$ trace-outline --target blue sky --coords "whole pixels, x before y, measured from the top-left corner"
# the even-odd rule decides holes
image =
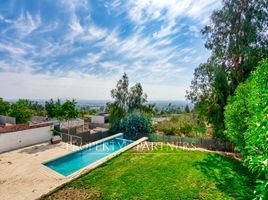
[[[124,72],[128,73],[131,84],[141,82],[150,100],[184,100],[185,90],[189,88],[194,69],[200,63],[206,61],[210,54],[204,47],[204,42],[200,33],[201,28],[207,23],[213,10],[220,7],[220,0],[171,0],[167,1],[161,0],[131,0],[127,1],[121,0],[55,0],[21,0],[15,1],[0,0],[0,96],[7,98],[64,98],[87,99],[109,99],[111,89],[115,86],[116,82]]]

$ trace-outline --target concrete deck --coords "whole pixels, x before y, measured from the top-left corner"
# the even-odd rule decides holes
[[[42,163],[66,154],[70,152],[66,148],[66,144],[62,143],[54,145],[47,143],[44,143],[0,154],[0,199],[3,200],[14,199],[18,200],[23,199],[35,199],[48,192],[60,185],[66,181],[65,177],[45,167]]]
[[[108,160],[133,147],[142,142],[146,141],[148,138],[144,137],[107,156],[92,164],[78,171],[71,175],[66,177],[41,164],[43,163],[64,155],[79,149],[78,147],[69,145],[69,151],[66,147],[66,143],[61,142],[61,143],[54,145],[48,143],[44,143],[0,154],[0,199],[3,200],[25,200],[36,199],[49,192],[61,185],[97,167]],[[122,133],[117,134],[95,142],[95,144],[117,136],[122,135]],[[88,147],[86,145],[82,147]]]

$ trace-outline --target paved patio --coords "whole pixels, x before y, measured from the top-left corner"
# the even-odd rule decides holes
[[[65,143],[55,144],[57,145],[52,145],[48,143],[44,143],[0,154],[0,200],[14,199],[18,200],[23,199],[35,199],[48,192],[52,190],[56,187],[67,181],[67,178],[42,165],[42,163],[66,154],[70,152],[70,150],[68,151]]]

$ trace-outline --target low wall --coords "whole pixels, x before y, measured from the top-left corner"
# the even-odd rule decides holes
[[[34,128],[18,131],[6,133],[0,133],[0,153],[12,150],[31,145],[36,144],[43,142],[49,141],[51,138],[52,133],[51,132],[51,126],[46,126],[44,127]]]
[[[32,125],[32,126],[28,124],[22,124],[14,125],[4,126],[0,126],[0,134],[2,133],[6,133],[19,131],[31,129],[43,127],[46,127],[52,125],[52,123],[48,123],[50,124],[42,124]]]

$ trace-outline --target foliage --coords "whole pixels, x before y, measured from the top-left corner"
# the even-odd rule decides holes
[[[202,64],[197,68],[195,69],[194,78],[191,85],[191,91],[187,91],[187,98],[191,100],[195,105],[195,110],[202,121],[205,121],[213,125],[213,135],[216,137],[224,137],[223,132],[225,128],[224,125],[224,117],[223,113],[224,111],[224,107],[226,104],[229,93],[229,87],[228,82],[223,66],[219,66],[215,67],[212,60],[210,62],[206,64]]]
[[[248,80],[243,84],[242,84],[236,89],[234,97],[230,98],[229,103],[226,107],[225,116],[225,122],[227,129],[226,134],[236,145],[244,156],[244,160],[247,165],[257,177],[259,185],[256,189],[257,198],[262,198],[264,199],[268,197],[268,125],[268,60],[264,61],[258,66],[256,71],[252,73]]]
[[[0,98],[0,115],[8,115],[8,112],[10,108],[10,103],[3,100],[3,98]]]
[[[154,116],[164,116],[170,114],[182,114],[183,112],[181,108],[180,107],[172,106],[174,107],[169,106],[168,107],[156,108],[155,107],[153,114],[154,112]]]
[[[20,99],[16,102],[19,104],[26,107],[31,110],[32,110],[33,115],[40,116],[46,116],[47,114],[43,106],[36,101],[31,101],[27,99]]]
[[[67,100],[62,104],[61,109],[61,117],[63,117],[63,119],[73,119],[77,117],[78,116],[78,112],[76,108],[76,104],[75,100],[69,101],[71,100]]]
[[[195,69],[194,78],[191,84],[191,90],[187,92],[187,98],[195,104],[195,109],[200,117],[205,121],[213,125],[215,137],[223,137],[224,125],[224,108],[227,103],[227,97],[233,94],[238,84],[246,80],[250,73],[255,67],[258,62],[264,58],[268,58],[267,39],[264,34],[268,26],[264,23],[268,21],[267,8],[267,2],[263,0],[258,1],[252,0],[245,1],[229,0],[224,0],[222,9],[213,12],[210,18],[211,23],[203,28],[202,32],[206,39],[205,47],[212,50],[212,56],[208,59],[207,63],[203,63],[199,67]]]
[[[174,135],[183,136],[194,137],[199,136],[197,137],[202,137],[206,136],[206,128],[205,124],[198,122],[194,121],[192,116],[189,114],[182,114],[178,115],[170,115],[170,120],[163,121],[155,124],[154,127],[155,131],[159,134],[164,133],[162,134],[169,135]]]
[[[143,93],[143,89],[141,84],[137,83],[133,86],[129,88],[129,81],[128,77],[126,73],[124,73],[121,79],[118,81],[115,89],[111,90],[111,95],[115,102],[111,102],[107,103],[106,107],[106,111],[110,113],[110,121],[113,122],[114,120],[121,119],[128,113],[136,111],[140,111],[150,113],[153,111],[154,107],[153,105],[144,105],[147,101],[147,95]]]
[[[230,79],[233,92],[238,84],[246,80],[250,73],[255,67],[259,61],[267,56],[268,51],[267,47],[268,39],[264,34],[264,32],[267,28],[268,15],[267,14],[267,1],[263,0],[256,1],[254,0],[241,1],[233,0],[223,0],[223,7],[219,10],[214,11],[210,18],[211,23],[203,28],[202,32],[206,39],[205,47],[211,50],[216,58],[217,62],[222,65],[229,71],[228,78]]]
[[[121,119],[114,120],[114,121],[112,124],[111,130],[115,132],[123,132],[125,136],[129,138],[130,139],[136,139],[141,137],[142,136],[152,133],[153,127],[152,129],[152,124],[151,119],[149,116],[144,113],[138,112],[131,112]]]
[[[66,100],[62,105],[61,102],[58,98],[57,101],[55,101],[53,99],[49,99],[51,100],[45,102],[45,108],[50,118],[65,119],[72,119],[77,117],[78,115],[78,111],[76,108],[76,104],[75,100]]]
[[[43,199],[60,199],[67,189],[72,188],[74,191],[79,190],[83,190],[93,195],[91,199],[252,199],[252,184],[251,177],[246,168],[239,162],[227,157],[218,154],[196,151],[186,151],[179,149],[171,149],[167,146],[159,147],[154,150],[146,153],[139,152],[133,149],[107,162],[98,168],[68,183],[62,187]],[[79,199],[79,196],[75,196],[74,199]]]
[[[61,103],[59,99],[56,99],[58,100],[54,102],[53,98],[52,100],[51,98],[50,100],[45,102],[45,110],[47,111],[48,117],[53,118],[59,116],[60,116],[60,111]]]
[[[19,124],[27,123],[31,118],[32,116],[32,111],[27,107],[26,106],[19,103],[12,103],[9,112],[9,116],[17,118],[16,119],[16,123]]]
[[[190,109],[188,105],[189,104],[186,105],[184,111],[185,109],[185,113],[190,113]]]

